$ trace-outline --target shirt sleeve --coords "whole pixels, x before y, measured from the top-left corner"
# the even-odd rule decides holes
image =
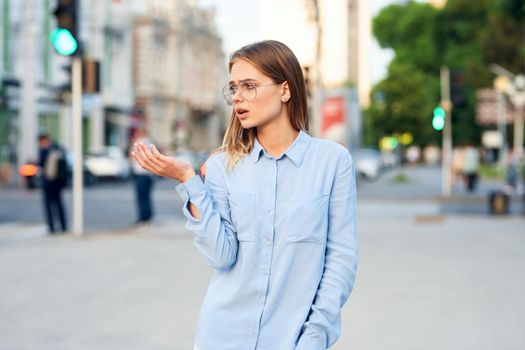
[[[183,209],[184,216],[188,219],[186,227],[194,236],[194,243],[213,268],[221,270],[227,270],[236,262],[238,243],[231,220],[229,204],[221,166],[217,156],[208,160],[205,184],[197,175],[176,187],[177,191],[184,202]],[[199,209],[200,219],[195,219],[188,210],[189,201]]]
[[[346,151],[339,161],[330,196],[329,209],[329,221],[324,271],[308,318],[304,325],[295,350],[323,350],[333,345],[340,335],[341,325],[341,309],[351,293],[355,280],[357,265],[357,241],[356,196],[355,173],[350,154]]]

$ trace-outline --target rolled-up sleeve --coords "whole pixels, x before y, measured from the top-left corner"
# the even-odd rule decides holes
[[[347,151],[341,153],[337,165],[337,169],[330,195],[329,210],[329,225],[328,229],[324,271],[313,303],[307,320],[304,325],[296,346],[296,350],[323,350],[331,346],[338,339],[341,329],[341,319],[340,312],[342,307],[348,298],[353,288],[357,269],[357,245],[356,193],[355,174],[351,155]]]
[[[194,236],[194,241],[196,246],[213,268],[221,270],[227,270],[236,262],[238,243],[231,221],[227,192],[223,178],[222,165],[217,156],[208,159],[205,184],[198,175],[177,186],[176,190],[184,202],[182,210],[184,215],[188,220],[186,227]],[[189,201],[197,207],[200,214],[200,219],[194,218],[188,210]]]

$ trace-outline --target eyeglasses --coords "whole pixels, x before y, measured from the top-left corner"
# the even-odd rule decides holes
[[[283,84],[281,83],[276,83],[261,85],[257,85],[253,82],[247,81],[242,81],[237,85],[233,84],[229,84],[223,87],[222,92],[223,96],[225,100],[228,105],[233,105],[233,96],[239,91],[240,95],[244,100],[248,101],[252,101],[256,99],[257,95],[257,88]]]

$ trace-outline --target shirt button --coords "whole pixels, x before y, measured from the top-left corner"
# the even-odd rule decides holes
[[[271,216],[273,215],[273,211],[272,210],[268,210],[268,216],[272,217]]]
[[[272,241],[271,240],[267,240],[266,242],[266,246],[271,246],[272,245]]]
[[[263,270],[262,268],[262,272],[264,275],[268,275],[269,273],[269,269],[264,268]]]
[[[264,297],[261,296],[257,298],[257,303],[262,304],[264,301]]]

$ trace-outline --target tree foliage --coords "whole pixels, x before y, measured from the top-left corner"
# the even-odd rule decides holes
[[[373,32],[382,48],[392,48],[396,54],[389,66],[387,77],[373,87],[372,94],[372,104],[365,112],[365,139],[368,144],[376,144],[380,137],[394,133],[412,132],[416,144],[423,145],[439,141],[441,134],[433,130],[431,124],[432,110],[440,102],[439,75],[440,67],[446,65],[460,77],[461,87],[462,103],[455,105],[452,113],[454,144],[480,141],[480,128],[475,122],[475,91],[482,87],[491,87],[494,76],[489,70],[490,63],[497,63],[516,73],[523,71],[525,59],[525,2],[521,0],[478,0],[474,7],[471,0],[449,0],[441,10],[430,5],[411,1],[386,7],[373,19]]]

